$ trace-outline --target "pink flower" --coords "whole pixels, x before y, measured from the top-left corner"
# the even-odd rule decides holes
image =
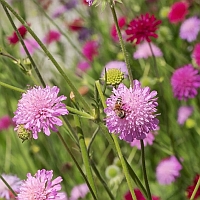
[[[200,75],[198,74],[198,70],[194,69],[192,65],[190,64],[188,65],[186,65],[180,68],[175,70],[171,78],[171,83],[174,95],[178,100],[186,100],[189,98],[194,98],[197,94],[197,90],[200,86]]]
[[[192,42],[192,41],[196,40],[198,34],[200,30],[200,19],[199,19],[196,17],[192,17],[187,19],[186,19],[182,24],[180,28],[180,34],[179,34],[181,38],[187,40],[188,42]]]
[[[31,39],[33,38],[29,39],[25,39],[24,42],[26,47],[30,54],[31,55],[33,55],[35,51],[36,50],[40,47],[39,44],[34,40],[36,39]],[[26,53],[23,47],[21,45],[21,49],[20,50],[22,55],[26,55]]]
[[[23,93],[21,98],[18,103],[18,107],[14,117],[13,120],[16,124],[17,125],[15,129],[17,131],[20,126],[20,125],[24,125],[24,128],[32,132],[33,138],[36,139],[38,138],[38,133],[42,131],[48,136],[50,135],[50,129],[54,130],[52,131],[57,131],[56,126],[62,126],[62,121],[58,118],[59,116],[68,114],[68,111],[64,103],[60,103],[67,98],[63,95],[59,97],[58,98],[59,88],[55,86],[51,88],[47,85],[45,89],[39,86],[36,86],[32,88],[26,91],[26,93]]]
[[[9,127],[13,125],[12,119],[8,116],[4,116],[0,118],[0,131],[8,129]]]
[[[194,48],[192,55],[192,56],[194,59],[197,65],[200,67],[200,43],[197,43]]]
[[[85,72],[91,67],[89,63],[86,61],[82,61],[78,63],[77,68],[78,69],[84,72]]]
[[[63,200],[66,196],[65,197],[64,193],[58,192],[61,190],[61,186],[60,183],[62,182],[62,178],[60,176],[53,180],[52,181],[53,175],[53,171],[48,171],[44,169],[40,170],[38,170],[36,174],[33,176],[29,173],[27,174],[27,178],[21,186],[20,188],[20,192],[17,197],[18,200],[27,200],[31,199],[44,200],[50,200],[54,199],[59,200]]]
[[[93,40],[86,42],[83,47],[82,50],[83,55],[90,61],[93,61],[94,57],[98,55],[98,42]]]
[[[150,48],[149,43],[148,44],[145,40],[143,43],[138,45],[137,48],[136,52],[133,55],[134,58],[136,59],[140,59],[142,58],[147,59],[147,58],[152,56],[152,53]],[[163,55],[161,50],[157,46],[152,43],[150,44],[152,48],[152,52],[153,51],[155,57],[161,57]]]
[[[85,197],[89,191],[89,189],[86,183],[82,184],[76,186],[72,189],[70,199],[68,200],[77,200],[81,198],[81,199],[84,198],[85,198]]]
[[[158,165],[156,169],[156,177],[159,184],[164,185],[168,185],[175,181],[177,177],[181,176],[180,175],[180,171],[182,168],[181,164],[179,162],[175,156],[172,156],[168,158],[161,161]]]
[[[175,2],[171,7],[170,11],[168,15],[169,21],[172,23],[177,23],[183,21],[188,12],[188,3],[181,1],[179,2]]]
[[[59,41],[61,36],[60,32],[54,30],[50,30],[46,35],[44,39],[44,43],[47,44],[51,44],[53,42]]]
[[[132,20],[128,26],[127,31],[126,29],[126,34],[131,36],[128,39],[127,37],[127,41],[134,42],[132,41],[136,40],[136,44],[138,44],[142,41],[146,40],[147,42],[151,42],[150,36],[151,37],[157,38],[159,36],[155,33],[158,28],[158,25],[161,24],[161,20],[157,20],[153,14],[151,17],[149,13],[144,14],[146,15],[142,15]]]
[[[183,125],[188,118],[193,112],[193,107],[189,106],[181,106],[178,110],[178,119],[177,120],[180,125]]]
[[[85,0],[85,2],[87,2],[89,6],[91,6],[94,0]]]

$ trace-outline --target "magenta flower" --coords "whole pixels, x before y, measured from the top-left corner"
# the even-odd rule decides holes
[[[192,56],[194,59],[197,65],[200,67],[200,43],[197,43],[194,48],[192,55]]]
[[[177,23],[183,21],[185,17],[188,13],[188,3],[186,2],[181,1],[179,2],[175,2],[171,7],[170,11],[168,15],[169,21],[172,23]]]
[[[29,173],[27,174],[27,178],[21,186],[20,189],[20,191],[17,197],[18,200],[27,200],[31,199],[44,200],[50,200],[54,199],[59,200],[63,200],[65,197],[64,193],[58,192],[61,190],[61,186],[60,184],[62,180],[62,179],[60,176],[53,180],[52,181],[53,175],[53,171],[48,171],[44,169],[40,170],[38,170],[36,174],[33,176]]]
[[[159,121],[156,117],[159,114],[154,114],[157,110],[157,105],[158,105],[156,96],[158,92],[154,91],[150,92],[150,88],[148,87],[142,88],[140,83],[138,80],[134,80],[133,85],[135,86],[132,88],[127,88],[124,84],[120,84],[117,89],[113,88],[113,94],[108,98],[106,102],[107,106],[104,110],[107,116],[106,120],[106,125],[110,133],[116,134],[120,133],[119,138],[124,140],[128,142],[132,142],[135,139],[139,140],[144,139],[149,132],[157,129]]]
[[[82,61],[78,63],[77,68],[79,70],[83,72],[85,72],[91,67],[89,63],[86,61]]]
[[[82,50],[83,55],[90,61],[93,61],[94,57],[98,55],[98,42],[93,40],[86,42],[83,47]]]
[[[16,193],[20,192],[19,191],[20,185],[21,187],[22,182],[17,176],[11,175],[2,174],[2,176],[5,180],[10,186],[14,191]],[[5,200],[13,199],[15,198],[14,194],[11,193],[10,189],[8,189],[8,188],[2,180],[0,178],[0,198],[7,199]]]
[[[131,36],[127,38],[127,41],[134,42],[132,41],[136,40],[136,44],[138,44],[142,41],[152,42],[151,41],[150,37],[158,38],[157,37],[159,36],[155,33],[158,28],[158,25],[161,24],[161,20],[157,20],[153,14],[151,17],[149,13],[146,13],[146,14],[136,18],[131,21],[127,28],[126,33],[128,35],[130,35]]]
[[[177,120],[180,125],[183,125],[188,118],[193,112],[193,107],[189,106],[181,106],[178,110],[178,119]]]
[[[134,58],[136,59],[140,59],[142,58],[147,59],[147,58],[152,56],[152,54],[149,44],[150,43],[144,42],[143,43],[138,45],[137,48],[136,52],[133,55]],[[161,50],[157,46],[152,43],[150,44],[152,48],[152,52],[153,51],[155,57],[161,57],[163,55]]]
[[[91,6],[94,0],[84,0],[89,4],[87,5]]]
[[[46,35],[44,39],[43,38],[44,43],[49,45],[50,44],[53,42],[59,41],[61,36],[60,32],[59,31],[51,30],[46,34]]]
[[[198,34],[200,30],[200,19],[199,19],[196,17],[193,17],[186,19],[182,24],[180,28],[180,34],[179,32],[180,38],[187,40],[188,42],[192,42],[192,41],[196,40]]]
[[[190,199],[191,199],[191,197],[194,191],[198,181],[200,177],[200,174],[196,174],[196,176],[194,178],[192,185],[188,186],[186,190],[187,194],[187,198]],[[195,200],[199,198],[197,197],[200,197],[200,186],[197,190],[197,191],[193,199]]]
[[[79,200],[81,197],[81,199],[84,198],[85,198],[85,197],[88,193],[89,192],[89,188],[88,188],[87,184],[83,183],[85,184],[81,184],[74,187],[71,192],[71,196],[70,196],[69,200]]]
[[[34,40],[36,39],[25,39],[24,42],[28,51],[29,51],[30,55],[33,55],[35,51],[36,50],[40,47],[39,44]],[[22,55],[26,55],[26,53],[23,47],[21,45],[21,49],[20,50]]]
[[[180,175],[180,171],[182,168],[181,164],[179,162],[175,156],[172,156],[168,158],[161,161],[158,165],[156,169],[156,177],[159,184],[164,185],[168,185],[175,181],[177,177],[181,176]]]
[[[13,125],[12,119],[8,116],[4,116],[0,118],[0,131],[8,129],[9,127]]]
[[[17,126],[16,126],[15,130],[17,130],[20,125],[24,125],[24,128],[29,130],[32,131],[33,138],[36,139],[38,138],[38,133],[42,131],[48,136],[50,135],[50,129],[54,130],[52,131],[57,131],[55,125],[60,126],[62,125],[62,121],[58,118],[59,116],[68,114],[68,111],[64,103],[60,103],[67,98],[63,95],[57,98],[57,96],[59,92],[59,88],[55,86],[51,88],[47,85],[45,89],[39,86],[36,86],[26,91],[28,92],[22,94],[22,98],[19,101],[17,110],[13,119]]]
[[[198,70],[194,69],[191,64],[187,65],[186,65],[174,71],[174,72],[171,78],[171,83],[174,95],[177,99],[182,100],[186,100],[189,98],[194,98],[197,94],[197,90],[200,86],[200,75],[198,74]]]

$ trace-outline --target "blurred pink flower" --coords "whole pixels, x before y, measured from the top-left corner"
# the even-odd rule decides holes
[[[0,118],[0,131],[8,129],[9,127],[13,125],[12,119],[8,116],[4,116]]]
[[[134,58],[136,59],[140,59],[142,58],[147,59],[147,58],[152,56],[152,53],[148,42],[144,41],[143,43],[138,45],[137,48],[136,52],[133,55]],[[155,57],[161,57],[163,55],[161,50],[157,46],[152,43],[150,44],[152,48],[152,52],[153,51]]]
[[[85,198],[85,197],[89,191],[89,189],[86,183],[82,184],[81,184],[74,187],[71,192],[71,196],[70,196],[69,200],[79,200],[81,197],[81,199],[84,198]]]
[[[187,19],[182,23],[182,24],[180,28],[180,32],[179,34],[181,38],[187,40],[188,42],[192,42],[192,41],[196,40],[198,34],[200,30],[200,19],[199,19],[196,17],[192,17]]]
[[[159,184],[164,185],[168,185],[175,181],[177,177],[181,176],[180,175],[180,171],[182,168],[181,164],[179,162],[175,156],[171,156],[171,157],[165,159],[161,161],[158,165],[156,169],[156,177]]]
[[[178,1],[180,2],[176,2],[172,5],[168,15],[169,21],[172,23],[177,23],[183,21],[188,12],[188,3],[183,1]]]
[[[192,113],[193,111],[193,107],[189,106],[181,106],[178,110],[178,119],[177,120],[180,125],[183,125],[188,118]]]
[[[61,36],[60,32],[55,30],[50,30],[46,35],[43,40],[45,44],[51,44],[53,42],[59,41]]]
[[[191,197],[194,191],[198,181],[200,177],[200,174],[196,174],[196,176],[194,178],[192,185],[188,186],[186,190],[187,194],[187,198],[190,199],[191,199]],[[199,196],[200,198],[200,186],[199,189],[198,187],[195,195],[193,199],[196,200]]]
[[[24,42],[27,49],[31,56],[32,55],[33,55],[36,50],[40,47],[38,43],[37,44],[36,40],[31,38],[32,39],[25,39]],[[26,53],[22,45],[20,48],[20,51],[22,55],[26,55]]]
[[[82,49],[82,52],[85,57],[90,61],[93,61],[94,57],[98,55],[98,46],[99,46],[97,41],[91,40],[89,41],[87,41],[84,45]]]
[[[89,63],[86,61],[82,61],[78,63],[77,68],[78,69],[84,72],[85,72],[91,67]]]
[[[195,61],[198,66],[200,67],[200,43],[197,43],[194,48],[192,55],[192,59],[193,57]]]

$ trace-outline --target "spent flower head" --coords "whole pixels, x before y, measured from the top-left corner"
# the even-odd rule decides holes
[[[132,142],[135,139],[140,140],[146,138],[146,135],[151,131],[156,130],[158,126],[159,120],[156,118],[158,114],[156,114],[158,102],[157,104],[157,97],[156,99],[157,92],[155,91],[150,92],[150,88],[148,87],[142,88],[140,83],[138,80],[134,80],[133,83],[134,87],[127,88],[124,84],[120,84],[117,89],[113,88],[113,94],[108,98],[106,102],[107,106],[104,110],[107,116],[105,120],[106,121],[106,125],[110,133],[119,134],[119,138],[128,142]]]
[[[57,131],[56,126],[60,126],[62,125],[62,121],[58,118],[59,116],[68,114],[68,110],[66,108],[65,104],[61,102],[67,98],[63,95],[59,97],[58,98],[59,89],[57,86],[51,87],[47,86],[43,88],[39,86],[35,86],[35,87],[29,89],[24,93],[22,94],[22,98],[19,100],[17,109],[15,113],[13,120],[16,124],[17,125],[15,129],[17,131],[23,124],[23,128],[24,128],[32,132],[32,137],[35,139],[39,138],[38,137],[38,133],[42,131],[47,135],[49,136],[50,134],[50,129],[54,131]]]

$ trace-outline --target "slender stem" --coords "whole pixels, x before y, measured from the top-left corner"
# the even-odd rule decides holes
[[[23,93],[24,91],[25,93],[25,90],[12,86],[8,84],[4,83],[0,81],[0,85],[4,87],[8,88],[15,91]]]
[[[113,134],[112,133],[112,137],[114,141],[117,151],[119,158],[121,162],[124,173],[125,176],[127,181],[130,192],[133,199],[133,200],[137,200],[137,199],[134,192],[133,187],[134,189],[133,185],[133,181],[132,183],[131,177],[129,173],[129,171],[125,160],[121,151],[121,149],[119,145],[117,136]]]
[[[88,154],[89,154],[92,143],[93,143],[96,136],[99,131],[100,127],[101,126],[98,126],[93,134],[91,139],[87,148]]]
[[[110,8],[112,12],[113,17],[117,32],[119,39],[120,44],[124,57],[124,58],[128,71],[130,84],[132,88],[133,86],[133,78],[131,69],[129,59],[129,57],[124,44],[122,37],[121,30],[120,30],[118,22],[116,13],[113,1],[111,0],[110,1]]]
[[[101,100],[103,107],[106,108],[106,105],[104,96],[102,91],[101,88],[99,80],[97,81],[95,81],[96,86]]]
[[[58,63],[52,55],[48,50],[43,43],[37,36],[29,26],[23,19],[23,18],[16,13],[10,5],[3,0],[0,0],[1,4],[9,9],[18,20],[25,26],[28,31],[36,41],[46,54],[57,69],[59,72],[63,77],[67,83],[74,93],[74,94],[76,97],[82,104],[85,110],[89,112],[92,116],[93,112],[92,109],[80,94],[76,88],[65,73]]]
[[[84,173],[76,160],[76,159],[73,154],[70,150],[68,146],[67,145],[67,144],[64,139],[60,133],[61,132],[57,132],[57,134],[59,137],[65,148],[73,160],[77,167],[79,171],[83,177],[87,184],[91,192],[94,199],[96,199],[96,195],[94,194],[93,190],[90,185],[90,183],[89,183],[87,178],[85,174]]]
[[[145,157],[144,144],[143,140],[140,140],[141,146],[142,161],[142,167],[145,183],[146,189],[147,191],[148,199],[151,200],[151,194],[149,185],[146,171],[145,161]]]
[[[2,0],[1,2],[2,6],[8,18],[16,33],[18,38],[19,38],[19,40],[23,47],[28,57],[29,58],[32,65],[40,81],[44,88],[46,84],[45,83],[36,65],[29,52],[23,40],[23,39],[20,34],[12,19],[12,18],[9,13],[7,9],[7,6],[3,4],[5,3]]]
[[[67,106],[66,107],[72,114],[76,114],[80,116],[81,117],[89,119],[94,119],[94,117],[85,112],[80,111],[74,108]]]
[[[190,200],[193,200],[200,186],[200,175],[199,178],[194,190],[190,198]]]

